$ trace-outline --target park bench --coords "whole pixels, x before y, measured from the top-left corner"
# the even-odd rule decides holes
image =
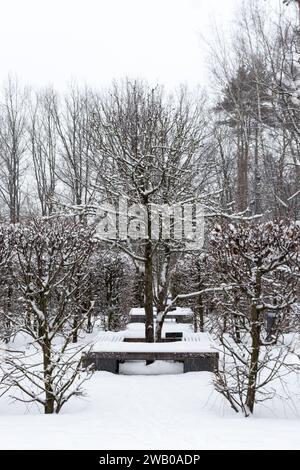
[[[169,311],[166,317],[167,320],[174,320],[178,323],[192,323],[193,319],[193,311],[189,308],[172,307]],[[130,323],[145,323],[145,310],[142,308],[132,308],[129,314],[129,319]],[[156,318],[156,308],[154,311],[154,318]]]
[[[119,371],[119,364],[128,361],[143,361],[152,362],[158,360],[184,362],[183,372],[202,371],[208,371],[212,372],[218,369],[218,353],[207,348],[207,350],[193,350],[193,348],[189,347],[189,343],[178,342],[174,342],[172,346],[174,350],[169,349],[170,343],[116,343],[114,348],[112,347],[105,348],[105,344],[102,345],[102,351],[99,344],[99,350],[94,350],[83,355],[82,361],[83,367],[93,366],[95,370],[112,372],[117,374]],[[180,349],[173,345],[181,345]]]

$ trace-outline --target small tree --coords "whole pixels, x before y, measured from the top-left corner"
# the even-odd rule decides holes
[[[71,346],[74,335],[79,331],[93,307],[92,302],[87,309],[84,303],[85,299],[84,284],[89,271],[88,263],[93,245],[91,232],[80,224],[57,221],[34,220],[28,224],[17,227],[15,231],[15,254],[19,267],[13,274],[25,315],[13,320],[19,331],[25,333],[31,340],[30,354],[7,356],[5,360],[5,381],[7,386],[19,387],[26,397],[22,401],[37,402],[43,405],[45,414],[58,413],[69,398],[80,393],[82,384],[90,375],[82,371],[80,353],[83,347]],[[81,315],[75,311],[76,322],[74,322],[74,307],[75,303]],[[77,282],[80,277],[81,283]]]
[[[224,331],[220,334],[219,338],[227,358],[224,368],[220,370],[216,378],[217,390],[224,394],[237,409],[242,408],[246,415],[253,412],[254,406],[257,401],[257,391],[262,389],[265,385],[278,376],[287,351],[284,347],[275,348],[276,342],[288,315],[291,306],[295,301],[296,280],[292,281],[289,268],[291,260],[296,256],[299,249],[300,235],[300,228],[298,224],[273,223],[257,224],[244,222],[236,225],[228,224],[216,227],[212,235],[210,248],[216,264],[216,268],[221,278],[231,281],[234,287],[231,291],[223,294],[226,298],[224,304],[230,323],[236,328],[237,319],[244,327],[239,329],[238,341],[234,341],[236,334],[231,340]],[[265,325],[267,312],[273,312],[273,335],[267,335]]]

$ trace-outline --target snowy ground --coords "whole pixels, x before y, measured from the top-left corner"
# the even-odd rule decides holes
[[[159,375],[166,374],[170,375],[179,374],[183,373],[183,363],[178,362],[162,361],[156,361],[152,364],[147,366],[145,365],[145,361],[129,361],[131,362],[119,363],[119,374],[128,375]]]
[[[65,407],[60,415],[46,416],[33,404],[26,408],[24,404],[18,402],[10,403],[9,397],[1,397],[0,402],[0,448],[5,449],[194,449],[300,449],[300,383],[290,383],[293,396],[289,401],[277,399],[258,406],[255,416],[247,419],[231,410],[226,402],[213,389],[211,383],[212,375],[207,372],[180,374],[180,364],[170,365],[159,362],[147,367],[147,373],[160,374],[170,373],[174,375],[125,375],[134,372],[141,374],[144,368],[142,364],[125,364],[120,375],[97,371],[86,385],[87,396],[83,399],[74,399]]]
[[[300,418],[287,409],[286,413],[289,419],[284,418],[284,409],[278,411],[278,417],[272,416],[271,407],[260,412],[257,417],[246,419],[233,413],[214,391],[210,383],[210,373],[193,373],[174,375],[135,376],[117,375],[98,371],[87,386],[88,397],[84,400],[73,400],[64,410],[61,415],[49,416],[38,414],[38,410],[32,407],[24,412],[24,406],[19,402],[8,407],[6,401],[1,400],[0,413],[0,445],[2,449],[173,449],[245,449],[250,448],[267,449],[290,448],[300,449]]]

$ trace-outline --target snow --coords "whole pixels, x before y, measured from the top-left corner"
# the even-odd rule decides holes
[[[208,335],[203,332],[201,339],[195,342],[181,341],[162,343],[146,343],[138,342],[134,343],[122,342],[109,342],[111,341],[104,342],[102,341],[96,342],[92,349],[93,351],[136,352],[209,352],[214,350],[214,347]]]
[[[120,336],[123,338],[145,338],[145,327],[143,323],[139,323],[133,322],[128,325],[126,330],[121,331],[112,333],[113,332],[105,332],[105,335],[108,335],[107,338],[110,342],[110,338]],[[192,325],[188,324],[181,324],[174,321],[176,320],[166,319],[163,326],[162,333],[162,337],[165,337],[165,332],[183,332],[184,336],[190,335],[193,331]],[[97,336],[103,338],[103,332]]]
[[[151,375],[174,374],[178,374],[183,373],[183,363],[177,362],[159,361],[155,361],[153,364],[146,366],[145,361],[132,361],[119,364],[119,373],[127,375]]]
[[[129,314],[130,316],[137,315],[145,315],[145,309],[143,308],[136,307],[131,309]]]
[[[185,316],[189,316],[193,315],[193,312],[191,308],[187,307],[176,307],[176,310],[168,312],[167,316],[168,315],[170,314],[172,315]]]
[[[165,337],[166,332],[183,332],[183,341],[170,342],[166,343],[148,343],[136,342],[132,343],[126,342],[122,342],[124,338],[145,338],[145,328],[143,323],[133,323],[129,324],[127,330],[118,332],[101,332],[95,338],[92,350],[97,351],[106,351],[147,352],[151,351],[162,352],[204,352],[215,351],[215,346],[212,339],[208,333],[202,333],[194,334],[191,325],[177,323],[170,320],[165,320],[162,332],[162,337]]]
[[[187,307],[176,307],[176,309],[169,311],[167,315],[185,316],[189,316],[193,315],[193,312],[191,308]],[[139,315],[137,316],[145,315],[145,310],[146,309],[137,307],[138,308],[132,308],[129,314],[130,316],[134,316]],[[154,308],[154,314],[156,314],[156,308]]]
[[[279,449],[300,449],[300,382],[296,375],[286,377],[284,384],[279,381],[273,384],[281,397],[257,405],[254,416],[247,418],[234,412],[222,396],[215,391],[212,382],[213,375],[208,372],[181,373],[183,364],[157,361],[149,366],[139,361],[120,364],[120,375],[103,372],[95,372],[90,381],[85,383],[86,397],[74,399],[67,403],[59,415],[44,415],[39,405],[12,401],[8,395],[0,397],[0,449],[7,449],[146,449]],[[131,334],[141,336],[144,330],[144,324],[130,324],[128,330],[117,333],[96,332],[82,339],[88,343],[101,335],[112,338]],[[168,321],[165,331],[184,331],[184,336],[193,335],[190,325]],[[9,346],[13,349],[24,349],[26,337],[18,335],[15,342]],[[289,399],[284,398],[284,389],[288,386]],[[119,347],[122,343],[115,343],[112,339],[111,344]],[[287,335],[287,342],[292,339]],[[196,346],[202,341],[195,341]]]
[[[269,408],[260,408],[256,417],[246,418],[233,412],[224,401],[213,389],[210,373],[206,372],[171,375],[139,376],[117,375],[104,372],[96,372],[87,386],[87,397],[83,400],[74,400],[67,405],[60,415],[41,415],[35,406],[25,409],[21,403],[8,404],[7,399],[0,399],[0,448],[5,449],[199,449],[300,449],[299,433],[300,429],[300,417],[287,410],[285,414],[277,404],[269,404]],[[273,415],[275,405],[278,416]]]
[[[41,311],[33,300],[31,300],[30,303],[31,306],[40,321],[44,321],[45,319],[44,313]]]

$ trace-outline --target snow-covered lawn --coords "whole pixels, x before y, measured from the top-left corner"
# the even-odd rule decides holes
[[[96,372],[90,381],[85,384],[86,398],[70,400],[59,415],[45,415],[34,405],[28,405],[18,402],[11,402],[7,396],[0,398],[0,449],[285,449],[300,449],[300,385],[295,378],[289,378],[290,400],[277,398],[258,405],[254,416],[247,419],[231,410],[227,402],[213,390],[212,382],[212,374],[208,372],[197,372],[181,374],[182,365],[157,362],[147,367],[140,363],[121,364],[121,375],[116,375],[105,372]],[[189,332],[187,325],[173,325],[174,330],[182,328]],[[153,375],[126,375],[131,373],[145,374]],[[142,327],[135,325],[132,329],[137,330]]]
[[[249,448],[266,449],[293,448],[300,449],[300,416],[285,402],[277,403],[275,410],[270,401],[266,408],[260,408],[255,417],[247,418],[235,414],[214,391],[210,383],[212,374],[206,372],[170,375],[137,376],[117,375],[98,371],[87,385],[87,398],[75,400],[67,404],[60,415],[44,416],[33,406],[24,411],[24,405],[17,403],[8,406],[7,399],[0,399],[0,448],[5,449],[185,449],[245,449]]]

